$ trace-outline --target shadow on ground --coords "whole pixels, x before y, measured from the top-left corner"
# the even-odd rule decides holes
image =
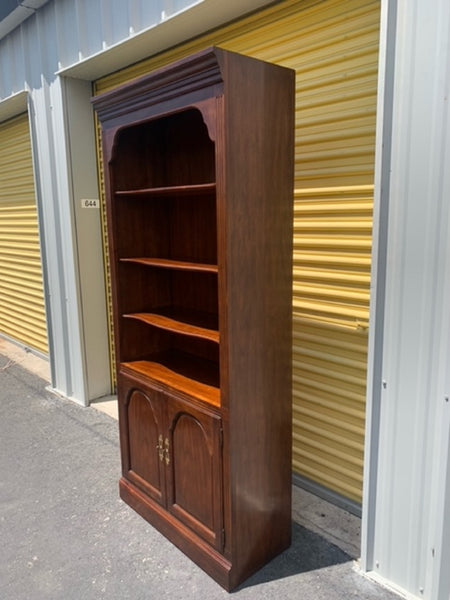
[[[352,561],[354,558],[318,534],[307,529],[297,523],[293,522],[292,529],[292,543],[289,549],[281,554],[250,578],[241,586],[236,591],[249,587],[324,568]]]

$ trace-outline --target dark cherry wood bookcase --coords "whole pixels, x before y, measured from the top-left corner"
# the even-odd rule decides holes
[[[214,47],[92,99],[102,131],[117,362],[120,436],[123,474],[119,484],[121,497],[229,591],[291,544],[291,287],[294,103],[294,72]]]

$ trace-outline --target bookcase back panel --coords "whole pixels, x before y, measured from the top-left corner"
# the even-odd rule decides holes
[[[171,207],[170,222],[170,256],[175,259],[217,264],[217,233],[216,202],[214,194],[207,197],[175,198]]]
[[[168,335],[164,331],[148,326],[144,326],[139,322],[133,319],[127,319],[123,317],[119,317],[119,326],[120,336],[118,349],[121,356],[121,362],[127,362],[146,359],[169,351],[171,347],[171,343]]]
[[[131,313],[150,312],[159,308],[164,309],[176,308],[180,310],[190,310],[194,312],[203,312],[211,315],[211,320],[205,314],[206,324],[212,325],[216,330],[218,325],[217,319],[218,307],[217,275],[213,273],[194,272],[172,269],[159,269],[132,263],[119,263],[119,271],[121,282],[119,289],[118,306],[121,314]]]
[[[174,197],[154,197],[116,198],[114,207],[118,232],[116,245],[119,258],[148,257],[158,257],[184,261],[217,264],[217,231],[216,202],[214,194],[202,195],[184,195],[178,196],[174,193]]]
[[[215,175],[214,144],[209,137],[208,131],[200,111],[196,109],[189,109],[184,111],[126,128],[118,132],[113,156],[114,174],[114,189],[120,190],[206,183],[214,181]]]
[[[172,303],[171,282],[172,273],[160,269],[154,269],[148,268],[132,263],[119,263],[120,284],[118,287],[118,307],[120,314],[148,312],[158,307],[168,306]]]
[[[114,198],[114,204],[116,239],[116,250],[118,258],[140,257],[149,256],[162,257],[170,255],[170,202],[162,200],[149,199],[144,197],[134,199],[126,198]]]

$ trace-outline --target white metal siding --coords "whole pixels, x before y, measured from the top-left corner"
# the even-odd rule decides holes
[[[378,149],[392,158],[380,162],[380,187],[376,189],[380,205],[376,213],[381,215],[379,236],[380,286],[384,285],[382,269],[386,268],[386,289],[383,303],[378,294],[375,318],[375,355],[369,357],[370,363],[381,363],[381,374],[374,368],[370,387],[373,397],[372,418],[376,420],[379,411],[379,433],[367,447],[377,455],[370,457],[372,465],[371,480],[366,483],[371,489],[370,519],[375,524],[368,533],[367,568],[397,585],[413,596],[433,600],[448,600],[450,594],[449,561],[450,535],[450,444],[450,202],[450,111],[448,101],[450,89],[450,6],[447,0],[435,0],[432,9],[428,0],[413,0],[397,3],[397,26],[389,32],[396,37],[392,110],[385,110],[384,119],[388,126],[378,143]],[[388,124],[392,117],[392,135]],[[387,249],[382,241],[387,236]]]
[[[223,23],[239,17],[264,5],[269,4],[270,0],[184,0],[75,0],[62,2],[55,0],[53,6],[57,29],[56,39],[59,69],[73,69],[72,74],[92,79],[98,76],[129,65],[144,57],[190,38]]]

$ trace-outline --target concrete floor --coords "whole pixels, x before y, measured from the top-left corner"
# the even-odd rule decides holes
[[[0,340],[0,534],[0,600],[96,600],[103,598],[122,600],[167,599],[198,599],[200,595],[212,600],[224,598],[229,595],[162,536],[119,499],[117,483],[120,475],[119,445],[114,401],[110,398],[87,409],[52,394],[48,389],[49,375],[47,362]],[[344,600],[348,598],[366,600],[395,600],[398,596],[362,575],[357,566],[360,543],[360,519],[298,488],[293,486],[293,542],[291,547],[232,593],[241,600],[258,599]]]

